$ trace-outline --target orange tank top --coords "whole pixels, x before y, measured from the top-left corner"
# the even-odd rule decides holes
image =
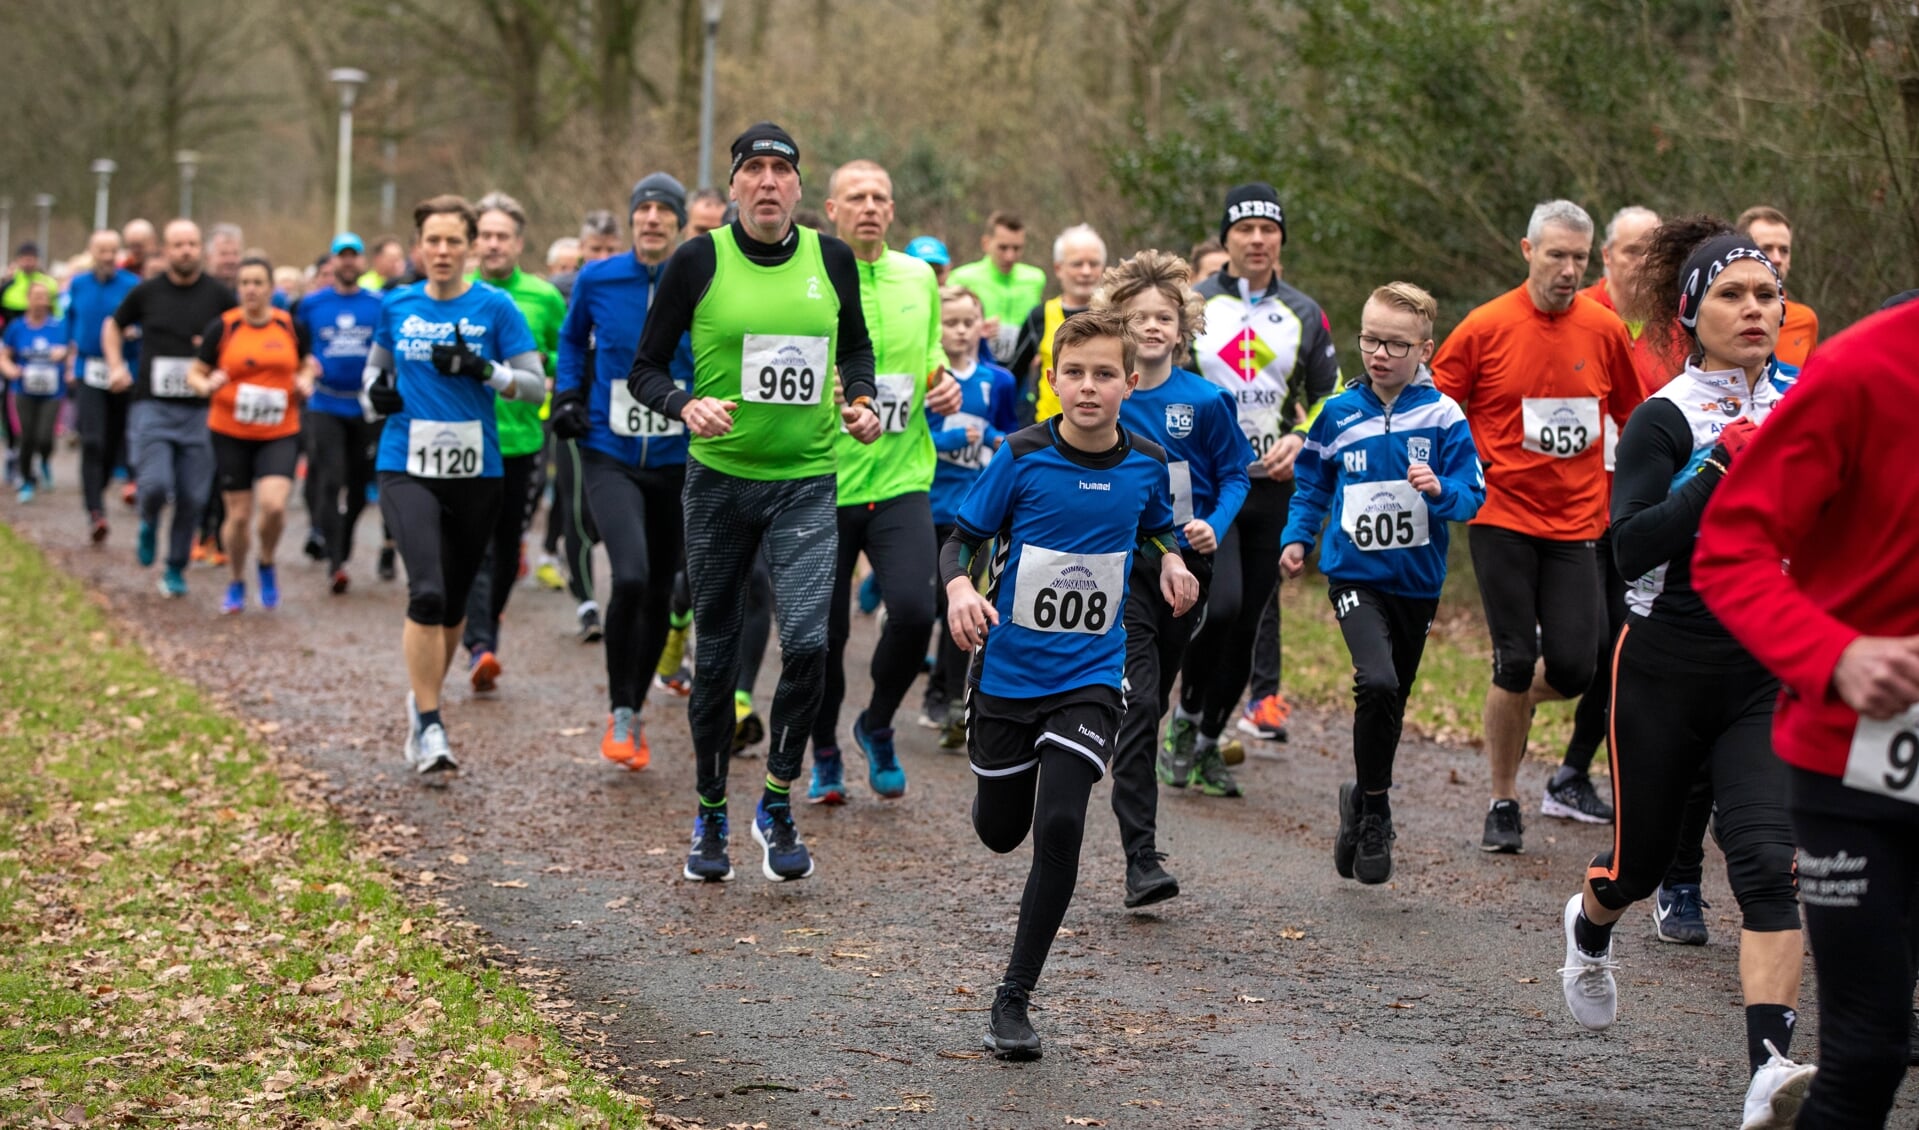
[[[288,313],[274,308],[265,326],[248,324],[242,309],[234,308],[222,315],[222,337],[219,350],[219,367],[230,379],[211,398],[208,425],[212,432],[239,439],[270,440],[298,434],[300,426],[295,382],[301,360],[298,337]]]

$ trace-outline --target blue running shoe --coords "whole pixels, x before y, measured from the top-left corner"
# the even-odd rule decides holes
[[[684,877],[693,881],[720,882],[733,880],[734,874],[727,852],[728,824],[725,808],[710,808],[703,806],[696,819],[691,849],[683,870]]]
[[[154,523],[143,519],[140,524],[136,547],[136,558],[140,566],[149,567],[155,562],[157,555],[157,530]]]
[[[881,595],[875,574],[869,572],[858,588],[858,607],[861,614],[872,615],[881,604]]]
[[[161,594],[169,598],[181,598],[186,596],[188,592],[187,582],[182,572],[178,569],[168,566],[164,571],[159,587]]]
[[[24,504],[29,504],[34,501],[36,492],[33,484],[28,483],[20,486],[17,493],[17,502]]]
[[[229,582],[221,606],[223,614],[232,615],[239,614],[244,610],[246,589],[243,581],[235,580]]]
[[[808,799],[811,804],[841,805],[845,803],[846,795],[843,777],[843,763],[838,749],[834,747],[815,748]]]
[[[1661,941],[1676,944],[1702,946],[1708,943],[1709,934],[1702,910],[1710,905],[1702,896],[1699,884],[1675,884],[1669,887],[1662,884],[1655,892],[1653,912],[1657,936]]]
[[[264,609],[273,610],[279,606],[279,593],[275,566],[261,563],[258,567],[259,589],[259,597],[261,605]]]
[[[863,711],[856,719],[853,729],[855,740],[868,762],[869,786],[881,797],[891,799],[904,796],[907,786],[905,771],[898,762],[894,745],[894,730],[890,728],[869,731],[865,724],[865,716]]]
[[[763,849],[762,872],[767,879],[777,882],[806,878],[813,873],[814,865],[809,852],[799,836],[791,812],[790,804],[782,801],[769,807],[763,799],[757,810],[753,828],[754,839]]]

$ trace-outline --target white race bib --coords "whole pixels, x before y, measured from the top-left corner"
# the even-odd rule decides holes
[[[82,375],[84,383],[89,387],[101,390],[109,390],[111,382],[109,366],[103,358],[86,358],[82,366]]]
[[[1620,429],[1616,422],[1610,417],[1602,419],[1602,427],[1604,438],[1603,460],[1606,471],[1613,472],[1616,468],[1616,451],[1620,433]]]
[[[831,381],[828,353],[829,338],[786,335],[749,334],[744,336],[741,374],[742,400],[751,403],[797,406],[819,405]]]
[[[22,365],[22,392],[31,395],[46,396],[58,393],[61,382],[61,368],[56,362],[27,362]]]
[[[1861,717],[1855,732],[1842,781],[1848,787],[1919,805],[1919,705],[1892,719],[1881,721]]]
[[[1056,552],[1028,544],[1022,551],[1015,584],[1014,623],[1033,630],[1100,635],[1121,623],[1127,553],[1080,554]]]
[[[882,374],[875,378],[877,393],[874,405],[882,424],[882,431],[888,433],[905,433],[913,409],[917,379],[909,374]]]
[[[648,439],[685,434],[684,423],[658,414],[639,403],[623,380],[616,380],[610,386],[608,418],[609,430],[616,436]]]
[[[150,364],[150,387],[152,396],[162,398],[184,398],[196,396],[188,383],[187,378],[192,359],[176,357],[154,357]]]
[[[1523,450],[1561,458],[1571,458],[1582,454],[1602,438],[1598,397],[1573,397],[1569,398],[1525,398],[1522,402]]]
[[[483,427],[479,420],[448,422],[415,419],[409,422],[407,468],[409,473],[418,478],[471,478],[479,476],[483,468]]]
[[[278,425],[285,420],[289,402],[287,390],[242,382],[237,388],[233,409],[234,422],[243,425],[269,427]]]
[[[1190,466],[1187,461],[1173,461],[1168,463],[1169,482],[1172,498],[1173,519],[1176,526],[1183,527],[1194,519]]]
[[[982,442],[969,444],[955,449],[940,451],[937,456],[940,461],[971,469],[983,468],[991,459],[993,451],[986,447],[982,437]],[[944,417],[943,430],[965,432],[970,426],[979,428],[983,437],[987,426],[985,419],[969,413],[955,413]]]
[[[1262,459],[1271,451],[1283,434],[1280,424],[1280,412],[1274,408],[1248,414],[1243,412],[1239,418],[1241,428],[1253,450],[1256,458]]]
[[[994,357],[1003,367],[1010,367],[1015,358],[1020,330],[1020,324],[1003,322],[989,345]]]
[[[1419,490],[1406,481],[1351,483],[1344,488],[1340,527],[1359,550],[1370,552],[1418,547],[1429,544],[1429,513]]]

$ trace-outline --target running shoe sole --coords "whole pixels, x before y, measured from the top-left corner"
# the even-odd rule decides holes
[[[1587,813],[1557,800],[1548,792],[1543,796],[1540,811],[1542,816],[1553,818],[1568,819],[1587,824],[1602,825],[1612,824],[1612,820]]]
[[[1033,1046],[1014,1045],[1003,1047],[989,1030],[983,1037],[983,1047],[1000,1060],[1014,1062],[1029,1062],[1041,1059],[1043,1054],[1039,1047]]]
[[[1768,1111],[1759,1119],[1742,1123],[1741,1130],[1788,1130],[1795,1125],[1800,1110],[1806,1099],[1818,1069],[1813,1063],[1800,1066],[1770,1097]]]
[[[491,693],[497,689],[497,680],[502,672],[502,666],[492,652],[484,652],[481,657],[474,665],[470,673],[470,682],[473,690],[477,693]]]
[[[1177,879],[1168,873],[1163,882],[1156,883],[1137,891],[1129,891],[1122,902],[1126,909],[1139,909],[1170,900],[1180,893]]]

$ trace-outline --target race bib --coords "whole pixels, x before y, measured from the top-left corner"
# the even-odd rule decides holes
[[[982,438],[981,442],[968,444],[956,449],[939,451],[937,458],[941,461],[971,469],[983,468],[991,460],[992,450],[986,447]],[[955,413],[944,417],[944,430],[965,432],[970,426],[979,428],[983,437],[987,426],[985,419],[969,413]]]
[[[196,396],[188,384],[187,377],[191,364],[191,359],[174,357],[156,357],[151,360],[150,375],[151,396],[163,398],[183,398]]]
[[[749,403],[794,406],[812,406],[822,403],[825,390],[831,384],[828,363],[828,337],[749,334],[744,337],[741,374],[742,400]]]
[[[1194,519],[1190,466],[1187,461],[1173,461],[1168,463],[1168,472],[1174,522],[1176,526],[1183,527]]]
[[[1001,365],[1010,367],[1016,356],[1020,325],[1003,322],[989,345],[993,355]]]
[[[1609,415],[1602,420],[1602,429],[1604,437],[1603,459],[1605,470],[1613,473],[1616,468],[1616,451],[1621,429]]]
[[[1854,735],[1842,781],[1848,787],[1919,805],[1919,706],[1915,706],[1885,722],[1861,717]]]
[[[416,477],[441,479],[478,477],[483,467],[483,427],[479,420],[448,422],[415,419],[409,422],[408,456],[407,463],[408,472]]]
[[[1014,623],[1034,631],[1101,635],[1121,622],[1127,553],[1095,554],[1060,553],[1028,544],[1022,551],[1015,584]]]
[[[1429,544],[1429,513],[1418,489],[1408,481],[1351,483],[1344,488],[1340,527],[1359,550],[1370,552],[1418,547]]]
[[[286,416],[289,400],[287,390],[248,383],[238,384],[233,409],[235,423],[248,426],[271,427],[281,424]]]
[[[110,368],[103,358],[87,358],[82,362],[82,381],[89,387],[105,391],[110,389]]]
[[[883,374],[876,377],[877,394],[874,406],[880,417],[883,433],[905,433],[912,412],[917,379],[909,374]]]
[[[1280,414],[1277,409],[1269,409],[1250,414],[1242,413],[1239,419],[1241,428],[1253,450],[1256,458],[1262,459],[1271,451],[1283,434],[1280,424]]]
[[[1579,455],[1602,439],[1599,404],[1597,397],[1575,397],[1571,398],[1525,398],[1522,402],[1522,420],[1524,429],[1523,450],[1569,459]]]
[[[58,393],[61,381],[61,371],[58,363],[46,362],[28,362],[22,365],[22,392],[31,395],[46,396]]]
[[[616,380],[610,386],[608,421],[610,431],[617,436],[650,439],[684,434],[685,429],[683,423],[654,412],[639,403],[623,380]]]

